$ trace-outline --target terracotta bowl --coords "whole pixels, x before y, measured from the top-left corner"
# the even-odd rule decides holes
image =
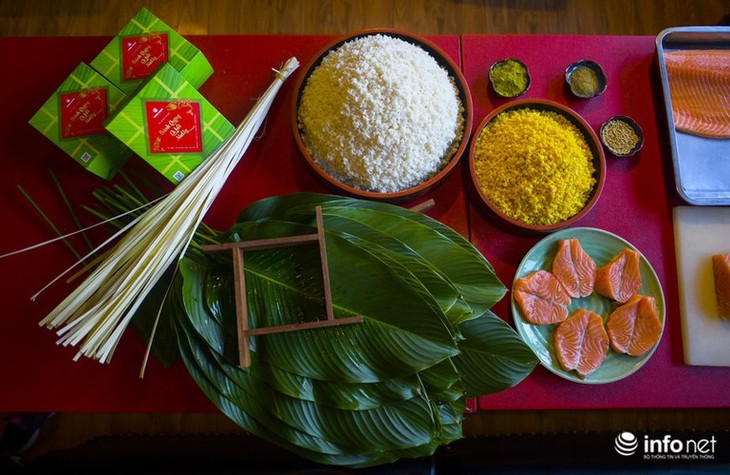
[[[444,180],[455,167],[466,149],[469,139],[469,135],[473,122],[473,105],[468,85],[459,68],[442,49],[427,39],[395,29],[366,29],[343,36],[324,47],[301,71],[296,80],[290,118],[290,122],[297,148],[312,170],[330,187],[350,195],[362,198],[389,201],[400,201],[416,197],[431,190]],[[338,48],[347,41],[376,34],[381,34],[397,38],[420,47],[429,53],[448,73],[453,79],[458,90],[463,109],[464,124],[463,135],[449,161],[431,178],[413,187],[395,192],[376,192],[359,189],[339,181],[318,165],[305,146],[298,124],[298,111],[302,92],[309,77],[329,52]]]
[[[472,182],[481,203],[502,222],[513,228],[526,231],[530,234],[552,232],[572,225],[585,216],[593,207],[600,197],[605,180],[606,170],[605,156],[600,142],[595,132],[585,120],[572,110],[556,102],[546,100],[524,99],[510,102],[496,109],[484,118],[474,132],[469,152],[469,167]],[[590,196],[582,210],[571,217],[558,223],[547,225],[536,225],[519,221],[507,215],[495,204],[488,197],[482,189],[477,178],[475,167],[475,151],[477,140],[484,128],[503,112],[526,108],[536,110],[553,111],[565,117],[581,131],[587,142],[592,154],[594,168],[597,172],[596,181]]]

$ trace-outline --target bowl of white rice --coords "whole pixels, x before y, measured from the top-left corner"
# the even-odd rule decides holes
[[[443,50],[428,40],[396,30],[380,29],[359,31],[342,37],[328,45],[303,69],[297,80],[291,118],[295,140],[301,153],[314,172],[333,187],[348,194],[364,198],[394,201],[415,197],[432,189],[453,170],[466,148],[473,119],[471,96],[465,80],[458,67]]]

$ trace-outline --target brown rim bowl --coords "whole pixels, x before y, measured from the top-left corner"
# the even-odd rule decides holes
[[[531,83],[531,76],[527,65],[521,60],[514,58],[505,58],[505,59],[497,61],[490,66],[489,73],[489,80],[492,87],[492,91],[497,95],[504,98],[509,98],[509,99],[518,97],[524,94],[529,90]],[[515,94],[506,94],[498,90],[497,86],[495,85],[494,76],[496,69],[510,61],[517,63],[523,68],[527,79],[527,84],[522,90]]]
[[[565,73],[565,81],[568,87],[574,96],[583,99],[588,99],[595,97],[604,93],[607,87],[607,77],[602,67],[595,61],[585,59],[581,59],[567,67]],[[596,78],[598,82],[598,88],[590,94],[582,94],[578,91],[577,91],[572,79],[572,75],[579,67],[584,67],[590,69],[596,74]]]
[[[469,88],[465,79],[456,63],[439,47],[425,38],[395,29],[367,29],[351,33],[341,37],[325,46],[301,71],[296,80],[290,116],[290,123],[298,150],[313,171],[330,187],[350,195],[361,198],[388,201],[400,201],[416,197],[430,191],[443,181],[456,166],[467,147],[473,120],[473,105]],[[463,108],[464,127],[462,137],[455,151],[447,163],[431,178],[415,186],[395,192],[374,192],[353,187],[334,178],[316,163],[304,144],[298,124],[298,111],[302,92],[310,75],[329,52],[338,48],[347,41],[376,34],[381,34],[397,38],[420,47],[429,53],[447,72],[454,80]]]
[[[594,206],[600,197],[605,180],[606,168],[605,157],[602,146],[596,134],[589,124],[577,113],[563,105],[550,100],[528,99],[522,99],[513,101],[495,109],[484,118],[474,132],[469,150],[469,168],[472,183],[481,203],[502,222],[512,228],[524,231],[530,234],[541,234],[548,233],[571,226],[585,216]],[[507,215],[495,204],[488,197],[481,188],[476,173],[474,156],[477,140],[484,128],[500,114],[512,110],[526,108],[557,112],[566,118],[580,130],[587,141],[592,154],[594,167],[597,172],[596,183],[588,200],[581,211],[569,218],[558,223],[547,225],[538,225],[525,223],[517,220]]]
[[[644,142],[644,134],[642,129],[634,119],[628,116],[620,115],[616,116],[613,116],[602,124],[599,130],[599,136],[605,148],[614,156],[620,158],[628,158],[632,157],[642,149]],[[633,146],[629,152],[625,153],[621,153],[615,150],[604,138],[604,130],[611,122],[623,122],[633,129],[637,135],[638,139],[637,143]]]

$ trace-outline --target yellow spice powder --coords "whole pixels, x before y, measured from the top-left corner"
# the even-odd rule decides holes
[[[514,219],[528,224],[545,225],[557,224],[577,214],[585,205],[596,182],[591,150],[582,134],[566,117],[551,111],[542,111],[525,108],[502,113],[485,128],[478,137],[474,155],[476,175],[480,186],[487,197],[507,215]]]

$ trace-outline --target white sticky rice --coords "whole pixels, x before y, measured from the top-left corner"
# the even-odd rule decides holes
[[[434,176],[448,163],[464,133],[463,108],[455,82],[427,51],[411,43],[388,35],[376,34],[351,40],[329,53],[310,75],[301,96],[298,114],[299,126],[305,146],[317,164],[335,179],[358,189],[386,193],[398,192],[415,186]]]

